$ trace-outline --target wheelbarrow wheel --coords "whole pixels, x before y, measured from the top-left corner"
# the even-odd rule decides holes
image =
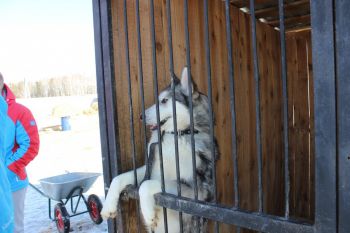
[[[62,203],[59,203],[55,205],[54,211],[55,215],[56,225],[57,228],[59,233],[69,233],[70,229],[70,221],[68,213],[65,207]]]
[[[103,220],[101,215],[100,213],[102,209],[102,204],[98,196],[94,194],[90,194],[92,195],[89,195],[87,203],[88,204],[88,208],[90,216],[92,220],[95,224],[99,224],[102,223]]]

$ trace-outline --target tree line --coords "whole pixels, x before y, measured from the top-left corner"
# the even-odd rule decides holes
[[[17,98],[30,98],[45,97],[66,96],[81,95],[96,94],[96,80],[79,75],[74,75],[74,76],[52,77],[54,78],[32,81],[25,79],[16,83],[10,83],[8,84],[12,91],[13,91]]]

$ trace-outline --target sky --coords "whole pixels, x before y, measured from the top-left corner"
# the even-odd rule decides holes
[[[93,78],[95,77],[95,60],[93,27],[92,0],[0,0],[0,71],[3,75],[6,82],[15,82],[23,80],[35,80],[61,76],[78,74]]]

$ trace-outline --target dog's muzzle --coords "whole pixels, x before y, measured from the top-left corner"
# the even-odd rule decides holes
[[[153,130],[157,130],[159,128],[158,125],[150,125],[150,129]],[[160,127],[166,123],[169,118],[167,118],[161,121],[160,122]]]

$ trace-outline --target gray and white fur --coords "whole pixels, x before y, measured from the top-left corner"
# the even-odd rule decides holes
[[[190,111],[189,104],[191,100],[189,98],[190,91],[192,91],[193,114],[194,124],[194,135],[196,164],[196,172],[198,191],[198,199],[204,201],[212,202],[214,191],[212,171],[213,167],[213,160],[218,159],[218,149],[215,141],[214,156],[211,152],[212,140],[210,133],[210,120],[208,100],[206,96],[197,91],[194,83],[192,90],[189,89],[187,68],[185,67],[182,73],[181,80],[175,78],[175,95],[176,119],[178,134],[178,149],[180,173],[181,195],[188,198],[194,198],[194,184],[191,141],[190,126]],[[141,210],[146,228],[150,232],[160,233],[165,232],[164,227],[162,207],[156,205],[153,196],[155,194],[161,192],[161,178],[158,139],[158,127],[161,132],[161,138],[165,185],[166,193],[177,194],[177,185],[174,130],[173,117],[173,95],[171,85],[159,94],[159,111],[161,124],[157,126],[157,121],[156,104],[145,110],[145,122],[149,127],[151,131],[151,136],[148,144],[149,158],[151,167],[146,175],[146,165],[137,169],[137,180],[144,180],[139,187],[139,193]],[[117,213],[117,206],[119,201],[120,195],[127,185],[134,185],[134,175],[133,170],[119,175],[114,178],[110,186],[101,214],[104,219],[116,217]],[[168,209],[167,213],[168,221],[168,233],[180,233],[179,217],[178,212]],[[197,221],[191,215],[183,214],[184,232],[190,233],[195,231]],[[200,232],[207,232],[205,219],[199,219],[199,226]]]

